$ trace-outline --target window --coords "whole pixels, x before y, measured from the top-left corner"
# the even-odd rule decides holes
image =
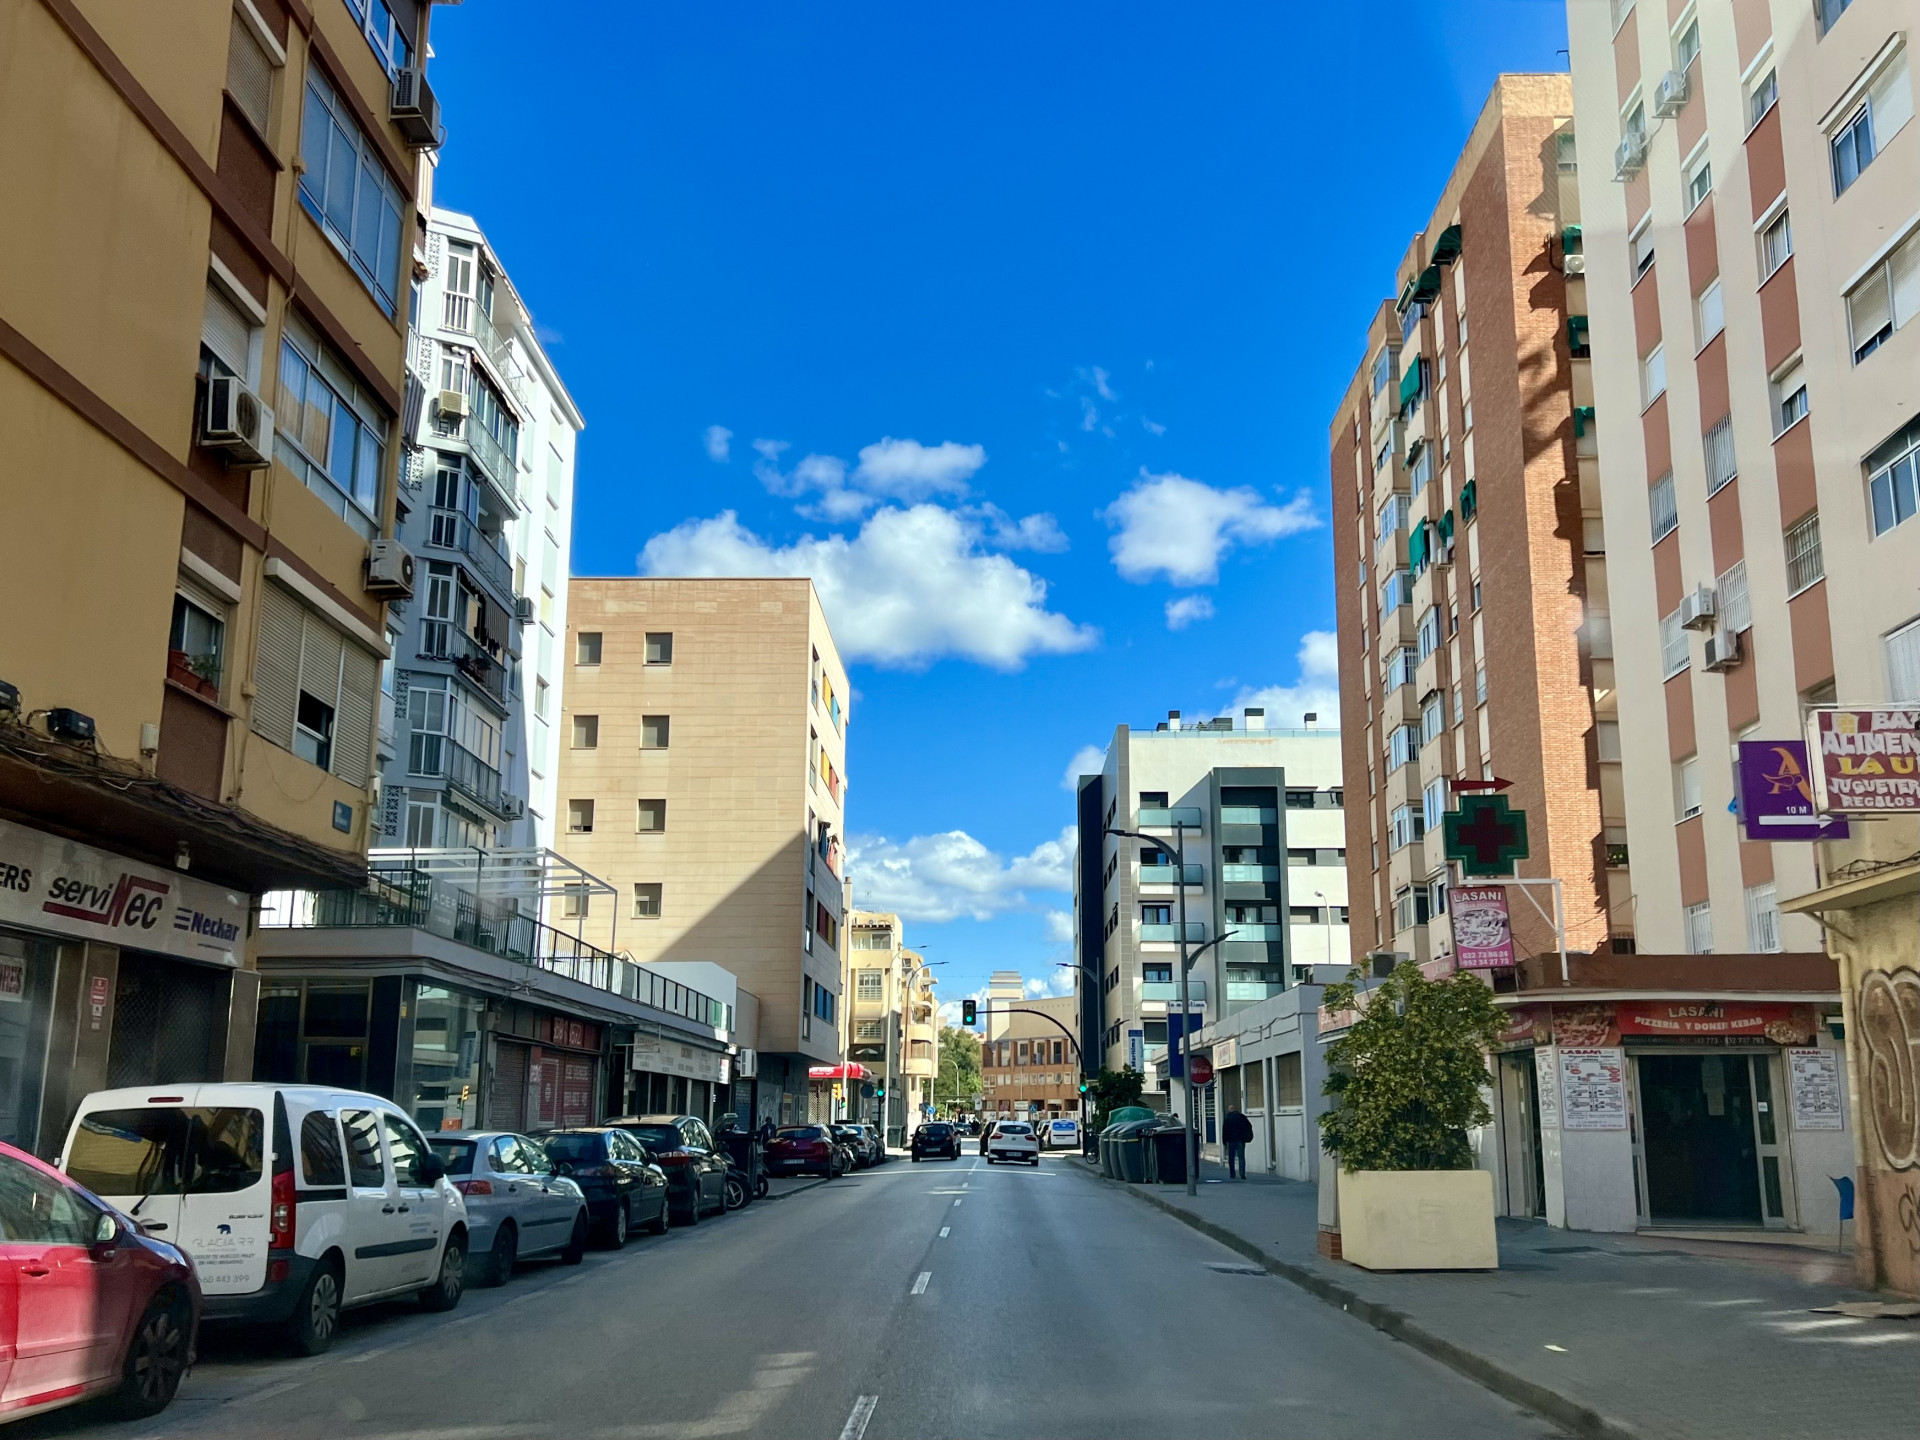
[[[1395,649],[1390,655],[1383,674],[1383,689],[1389,693],[1403,685],[1411,684],[1414,677],[1415,660],[1414,653],[1410,648],[1402,646]]]
[[[1597,721],[1596,726],[1596,748],[1597,758],[1604,763],[1618,763],[1622,760],[1620,741],[1620,728],[1617,721]]]
[[[224,610],[199,597],[180,593],[175,596],[168,643],[170,673],[177,664],[185,671],[181,681],[205,682],[217,696],[224,669]]]
[[[1787,529],[1784,536],[1790,597],[1799,594],[1825,576],[1817,511]]]
[[[1672,472],[1668,469],[1649,488],[1649,500],[1652,540],[1656,543],[1677,528],[1677,506]]]
[[[1655,248],[1652,228],[1650,224],[1643,226],[1630,240],[1630,255],[1633,279],[1637,281],[1651,269],[1655,260]]]
[[[571,799],[568,803],[568,828],[571,833],[585,834],[593,832],[595,803],[593,799]]]
[[[272,110],[272,98],[276,72],[285,59],[273,54],[251,22],[236,4],[231,16],[230,43],[227,61],[226,90],[236,106],[264,140],[268,133]]]
[[[662,884],[658,882],[636,882],[633,886],[633,917],[638,918],[660,918],[662,911]]]
[[[1712,192],[1711,162],[1703,155],[1686,172],[1684,181],[1685,211],[1690,215]]]
[[[1406,571],[1393,571],[1387,578],[1382,588],[1381,607],[1381,615],[1383,619],[1408,601],[1410,593],[1410,579]]]
[[[365,38],[389,74],[412,65],[413,47],[387,0],[344,0],[346,6],[359,22]]]
[[[665,715],[643,715],[641,730],[641,749],[669,749],[670,727],[670,717]]]
[[[1140,920],[1143,925],[1172,925],[1172,907],[1165,904],[1143,904],[1140,908]]]
[[[386,1183],[377,1116],[374,1112],[356,1111],[343,1112],[342,1123],[345,1136],[350,1184],[362,1188],[383,1188]]]
[[[1750,599],[1743,558],[1719,576],[1716,583],[1717,609],[1722,626],[1734,633],[1750,630],[1752,623]]]
[[[596,749],[598,744],[598,715],[574,715],[572,723],[572,749]]]
[[[1780,951],[1780,915],[1776,900],[1776,887],[1772,882],[1746,888],[1744,893],[1748,949],[1751,953],[1767,953]]]
[[[1748,92],[1749,129],[1755,128],[1777,101],[1778,91],[1776,72],[1771,67],[1754,84]]]
[[[1410,763],[1417,758],[1419,747],[1419,731],[1414,727],[1409,725],[1396,727],[1388,733],[1388,767],[1389,774]]]
[[[1428,922],[1431,918],[1429,893],[1425,885],[1401,887],[1395,894],[1394,907],[1394,918],[1395,930],[1400,932],[1409,931]]]
[[[275,409],[275,456],[336,512],[371,539],[381,512],[380,495],[391,420],[340,359],[290,310],[283,325],[279,385]]]
[[[597,665],[601,664],[602,644],[602,632],[582,632],[577,633],[576,642],[576,665]]]
[[[1476,666],[1475,681],[1476,704],[1485,704],[1487,700],[1487,680],[1485,663],[1483,662]]]
[[[1443,778],[1428,782],[1422,794],[1422,821],[1426,830],[1438,829],[1447,810],[1448,782]]]
[[[1421,738],[1423,746],[1439,739],[1444,727],[1444,704],[1441,696],[1437,692],[1428,696],[1423,704],[1421,719]]]
[[[1854,364],[1859,364],[1880,347],[1896,330],[1908,323],[1920,307],[1920,230],[1915,230],[1845,296]]]
[[[1168,809],[1168,792],[1139,792],[1139,809]]]
[[[880,970],[867,969],[856,972],[856,999],[860,1002],[878,1002],[884,999],[884,972]]]
[[[1920,703],[1920,620],[1911,621],[1883,638],[1887,678],[1887,701],[1892,704],[1907,704]]]
[[[1710,907],[1706,902],[1687,906],[1684,913],[1684,935],[1685,953],[1705,954],[1712,952],[1712,920]]]
[[[1437,608],[1429,607],[1423,614],[1419,622],[1417,633],[1417,651],[1419,660],[1423,660],[1434,653],[1441,641],[1439,612]]]
[[[311,1111],[303,1118],[301,1130],[301,1164],[306,1185],[310,1187],[341,1187],[347,1183],[338,1127],[334,1115],[325,1111]]]
[[[1406,529],[1410,504],[1406,495],[1394,494],[1389,496],[1379,512],[1376,541],[1376,549],[1382,549],[1391,544],[1396,534]]]
[[[1372,368],[1372,391],[1376,396],[1383,391],[1390,382],[1392,365],[1392,352],[1384,347],[1374,360]]]
[[[1790,213],[1785,209],[1760,232],[1761,274],[1763,280],[1774,274],[1793,254],[1793,246]]]
[[[410,1123],[391,1114],[383,1114],[382,1119],[386,1134],[396,1182],[401,1187],[419,1189],[426,1185],[420,1170],[422,1159],[428,1152],[424,1141]]]
[[[1710,497],[1735,479],[1738,472],[1730,415],[1717,420],[1703,436],[1707,491]]]
[[[1869,86],[1867,97],[1836,133],[1830,144],[1835,195],[1843,193],[1885,148],[1888,142],[1913,116],[1912,88],[1905,51],[1901,46]]]
[[[565,918],[586,918],[590,915],[591,893],[584,885],[567,885],[562,887],[561,896],[561,915]]]
[[[378,658],[315,615],[277,583],[262,586],[258,615],[251,728],[257,733],[356,786],[364,786],[371,775],[379,670]]]
[[[1806,417],[1809,412],[1809,405],[1802,361],[1796,359],[1781,370],[1770,383],[1770,394],[1774,432],[1777,437]]]
[[[1867,474],[1874,536],[1882,535],[1913,516],[1920,501],[1920,420],[1910,424],[1874,451],[1863,464]]]
[[[1686,632],[1681,623],[1680,611],[1676,609],[1661,619],[1660,626],[1663,679],[1669,679],[1687,669],[1689,664],[1689,652]]]
[[[666,827],[666,801],[663,797],[653,799],[641,799],[637,801],[637,831],[641,833],[654,833],[663,832]]]
[[[1665,358],[1663,345],[1656,345],[1641,361],[1642,397],[1643,409],[1665,392],[1667,383]]]
[[[1698,345],[1702,347],[1724,330],[1724,307],[1720,281],[1716,278],[1707,285],[1696,299],[1696,313]]]
[[[673,656],[673,635],[669,632],[648,632],[645,637],[645,663],[649,665],[671,665]]]
[[[1700,47],[1699,29],[1697,19],[1689,22],[1677,39],[1675,50],[1675,69],[1685,72],[1699,55]]]
[[[1690,757],[1677,763],[1675,767],[1675,786],[1677,819],[1684,820],[1700,815],[1702,806],[1699,771],[1697,757]]]
[[[300,203],[368,286],[381,309],[391,317],[396,311],[401,258],[402,218],[409,207],[387,170],[378,145],[362,133],[346,103],[339,98],[317,67],[309,67],[301,144]]]
[[[206,286],[201,339],[204,368],[206,374],[237,377],[251,387],[257,386],[260,367],[260,350],[264,331],[253,298],[230,287],[218,275],[210,275]]]
[[[1834,26],[1853,0],[1815,0],[1815,7],[1819,25],[1819,31],[1822,36]]]

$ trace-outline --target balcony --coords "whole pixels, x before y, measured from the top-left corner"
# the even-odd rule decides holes
[[[1140,1001],[1179,1004],[1179,981],[1142,981],[1140,987]],[[1188,985],[1190,1002],[1200,1006],[1206,1003],[1207,983],[1200,979],[1190,979]]]
[[[1264,865],[1228,864],[1221,867],[1221,878],[1224,883],[1276,883],[1281,877],[1281,867],[1277,865]]]
[[[1171,864],[1143,864],[1139,868],[1139,885],[1162,885],[1171,886],[1177,883],[1189,885],[1200,885],[1204,883],[1205,866],[1198,864],[1187,864],[1183,871]]]
[[[1141,829],[1200,828],[1202,821],[1202,813],[1199,807],[1141,807],[1136,814],[1136,825]]]
[[[1142,943],[1178,943],[1181,927],[1177,924],[1141,923],[1138,929],[1138,940]],[[1185,938],[1190,943],[1204,941],[1206,926],[1200,922],[1189,922],[1185,927]]]
[[[469,417],[461,428],[461,435],[479,466],[507,498],[517,504],[519,497],[517,487],[518,475],[516,463],[490,431],[474,417]]]
[[[506,609],[512,610],[516,603],[510,558],[497,546],[493,538],[458,511],[435,509],[430,512],[429,543],[430,547],[457,552],[469,562],[466,567],[491,588]]]
[[[1287,926],[1279,924],[1261,924],[1230,922],[1225,926],[1227,942],[1276,942],[1286,939]]]
[[[1226,1000],[1230,1003],[1253,1003],[1284,993],[1286,986],[1279,982],[1244,981],[1228,980],[1225,985]]]
[[[451,622],[429,620],[423,624],[420,657],[451,662],[459,672],[503,710],[507,707],[507,672],[505,666],[481,643],[453,626]]]
[[[531,414],[531,408],[523,377],[510,349],[510,337],[499,329],[490,315],[470,296],[447,292],[443,298],[443,327],[473,338],[499,379],[508,390],[524,414]]]
[[[1244,806],[1222,806],[1220,813],[1220,824],[1225,825],[1275,825],[1279,822],[1276,808]]]

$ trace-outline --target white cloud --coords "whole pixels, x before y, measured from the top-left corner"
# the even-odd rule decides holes
[[[1080,776],[1102,773],[1105,761],[1105,749],[1088,744],[1077,751],[1068,763],[1061,781],[1061,788],[1070,792],[1076,792]]]
[[[1072,969],[1052,969],[1045,977],[1028,977],[1023,981],[1026,998],[1057,998],[1073,994],[1073,973]]]
[[[709,459],[717,463],[727,462],[730,457],[730,442],[734,432],[726,427],[717,424],[708,426],[704,433],[704,446]]]
[[[1330,631],[1310,631],[1303,635],[1295,653],[1301,676],[1295,685],[1240,689],[1231,708],[1236,715],[1242,715],[1248,706],[1264,708],[1269,728],[1300,728],[1305,713],[1316,713],[1319,727],[1331,730],[1339,726],[1339,697],[1337,679],[1337,637]]]
[[[804,536],[784,548],[771,545],[743,527],[732,510],[706,520],[690,520],[649,540],[639,558],[641,573],[659,576],[808,576],[817,588],[843,658],[912,669],[946,656],[958,656],[1004,670],[1020,669],[1031,655],[1079,652],[1095,644],[1099,633],[1046,608],[1047,583],[1005,556],[981,551],[976,530],[953,512],[930,504],[905,509],[885,508],[867,519],[856,536]]]
[[[1223,490],[1177,474],[1154,475],[1143,469],[1138,483],[1109,506],[1103,516],[1120,531],[1109,542],[1116,568],[1125,579],[1141,584],[1159,575],[1181,586],[1216,582],[1220,559],[1236,545],[1260,544],[1318,526],[1310,496],[1302,493],[1283,506],[1269,505],[1256,490],[1246,487]]]
[[[1071,943],[1074,938],[1073,919],[1071,912],[1058,910],[1049,910],[1042,913],[1048,941],[1055,943]]]
[[[979,444],[963,445],[949,440],[930,448],[914,440],[886,437],[861,449],[852,483],[872,496],[895,499],[911,503],[941,495],[964,495],[970,479],[986,462],[986,452]]]
[[[978,506],[966,507],[959,512],[969,520],[976,520],[982,525],[985,536],[998,548],[1049,553],[1063,552],[1069,548],[1069,540],[1050,513],[1039,513],[1015,520],[1003,510],[989,502]]]
[[[942,922],[962,918],[986,920],[1004,912],[1035,909],[1028,891],[1070,892],[1075,830],[1069,826],[1055,839],[1043,842],[1025,855],[1004,858],[961,829],[897,842],[883,836],[853,836],[848,843],[848,864],[857,904],[863,909],[898,913],[905,921]]]
[[[1338,636],[1332,631],[1310,631],[1303,635],[1297,653],[1297,659],[1304,676],[1338,677]]]
[[[1166,624],[1170,630],[1178,631],[1197,621],[1213,618],[1215,612],[1213,603],[1210,598],[1202,594],[1193,594],[1169,601],[1165,605]]]

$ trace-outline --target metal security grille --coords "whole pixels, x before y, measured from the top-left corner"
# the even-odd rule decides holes
[[[529,1051],[526,1046],[502,1040],[497,1043],[496,1059],[488,1090],[489,1103],[486,1124],[492,1128],[516,1130],[526,1128]]]
[[[221,1079],[230,978],[226,972],[122,951],[117,977],[107,1081],[108,1088]]]

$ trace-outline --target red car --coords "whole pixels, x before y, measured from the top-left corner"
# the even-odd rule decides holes
[[[845,1158],[825,1125],[793,1125],[779,1128],[765,1145],[765,1165],[771,1175],[813,1174],[832,1179],[844,1172]]]
[[[128,1419],[149,1416],[168,1406],[193,1358],[201,1307],[201,1290],[191,1261],[174,1246],[142,1234],[136,1224],[53,1167],[12,1146],[0,1142],[0,1421],[100,1398]]]

